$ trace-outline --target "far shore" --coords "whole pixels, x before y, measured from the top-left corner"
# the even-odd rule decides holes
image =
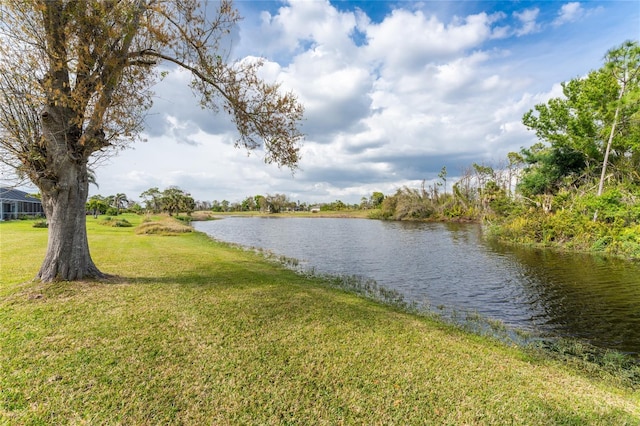
[[[227,216],[253,216],[276,217],[306,217],[329,218],[368,218],[371,213],[371,210],[341,210],[339,211],[321,211],[317,212],[303,211],[286,211],[278,213],[272,213],[256,211],[224,212],[199,211],[192,213],[194,220],[201,220],[218,216],[222,217]]]

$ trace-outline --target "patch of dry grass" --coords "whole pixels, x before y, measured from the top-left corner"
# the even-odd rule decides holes
[[[171,217],[166,217],[159,220],[144,222],[136,227],[136,234],[146,234],[172,236],[179,235],[185,233],[193,232],[193,228]]]

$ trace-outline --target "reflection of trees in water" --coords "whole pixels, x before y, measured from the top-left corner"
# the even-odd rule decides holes
[[[472,243],[476,244],[480,237],[482,233],[480,225],[463,223],[450,222],[443,224],[447,231],[450,233],[452,241],[455,243],[465,243],[467,244]]]
[[[491,243],[491,249],[501,254],[511,257],[518,262],[522,271],[521,285],[529,300],[544,317],[534,319],[560,334],[587,339],[596,344],[631,352],[640,352],[640,268],[637,264],[619,259],[608,259],[596,256],[577,254],[560,253],[549,250],[530,249],[519,247],[507,247]]]

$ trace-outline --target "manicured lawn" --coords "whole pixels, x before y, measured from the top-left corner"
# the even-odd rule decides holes
[[[302,277],[253,253],[215,242],[198,233],[185,233],[177,236],[139,235],[131,228],[106,227],[91,217],[87,218],[93,260],[105,272],[117,276],[107,281],[43,284],[33,281],[46,248],[46,229],[32,228],[32,221],[0,223],[0,424],[419,424],[567,424],[640,425],[640,394],[632,389],[585,375],[557,362],[536,357],[434,321],[395,310],[329,287],[320,280]],[[126,216],[136,226],[143,218]]]

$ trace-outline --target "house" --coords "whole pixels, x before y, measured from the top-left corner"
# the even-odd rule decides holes
[[[16,219],[26,216],[39,217],[44,216],[44,211],[40,200],[32,196],[25,192],[15,189],[3,187],[0,187],[0,221]]]

